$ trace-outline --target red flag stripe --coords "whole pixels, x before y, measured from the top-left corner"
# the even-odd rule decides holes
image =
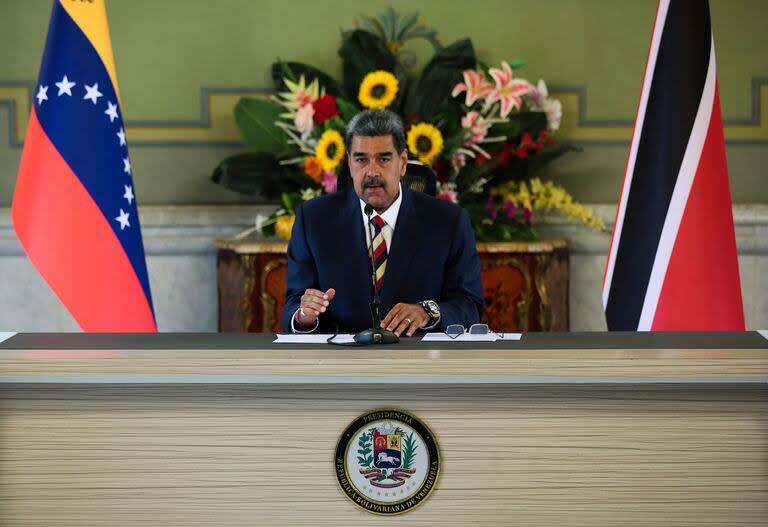
[[[736,251],[731,203],[717,84],[715,83],[712,109],[706,137],[686,206],[667,268],[664,282],[660,292],[651,330],[673,330],[683,327],[692,330],[722,330],[745,329],[737,258],[732,257]]]
[[[154,317],[141,285],[124,251],[103,214],[42,129],[33,109],[30,116],[12,208],[12,218],[16,233],[29,258],[84,331],[156,332]]]
[[[670,257],[678,237],[678,230],[684,214],[695,175],[700,162],[704,145],[710,128],[716,82],[716,68],[713,42],[710,48],[709,67],[698,111],[678,175],[659,242],[638,326],[638,331],[646,331],[652,328],[661,290],[665,282]]]

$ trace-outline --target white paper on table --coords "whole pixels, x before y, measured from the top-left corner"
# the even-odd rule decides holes
[[[304,333],[300,334],[276,334],[276,338],[272,343],[289,344],[325,344],[332,334],[325,334]],[[354,335],[350,334],[338,334],[333,340],[333,342],[342,343],[354,342]]]
[[[0,332],[0,343],[16,335],[18,333],[16,332]]]
[[[430,333],[427,333],[422,339],[422,341],[451,342],[494,342],[498,340],[520,340],[523,335],[520,333],[498,333],[490,332],[487,334],[475,334],[465,333],[453,338],[445,333],[437,332]]]
[[[762,335],[764,338],[768,339],[768,330],[758,330],[758,333]]]

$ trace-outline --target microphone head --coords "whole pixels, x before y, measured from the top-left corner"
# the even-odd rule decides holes
[[[370,204],[366,204],[364,208],[364,212],[366,215],[367,216],[371,216],[373,210]]]

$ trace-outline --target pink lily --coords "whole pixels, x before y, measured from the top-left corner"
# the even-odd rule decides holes
[[[484,98],[490,93],[493,88],[492,84],[486,81],[484,72],[468,69],[463,72],[464,83],[458,83],[454,88],[452,92],[452,97],[456,97],[461,93],[466,91],[466,95],[465,104],[470,107],[476,100]]]
[[[469,111],[461,120],[461,124],[464,129],[469,131],[469,138],[465,141],[464,145],[470,147],[475,144],[482,142],[487,136],[488,131],[491,125],[486,121],[482,115],[475,111]]]
[[[501,104],[500,114],[503,119],[510,113],[513,108],[520,108],[522,101],[521,96],[529,92],[530,86],[526,80],[517,80],[513,79],[512,69],[506,61],[501,62],[502,69],[490,68],[489,73],[493,78],[495,82],[495,86],[489,94],[487,100],[489,105],[499,100]]]

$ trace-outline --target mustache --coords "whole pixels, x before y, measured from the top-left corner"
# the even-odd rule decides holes
[[[382,178],[378,177],[368,177],[370,178],[366,178],[363,182],[363,188],[367,188],[373,186],[384,186],[384,181]]]

